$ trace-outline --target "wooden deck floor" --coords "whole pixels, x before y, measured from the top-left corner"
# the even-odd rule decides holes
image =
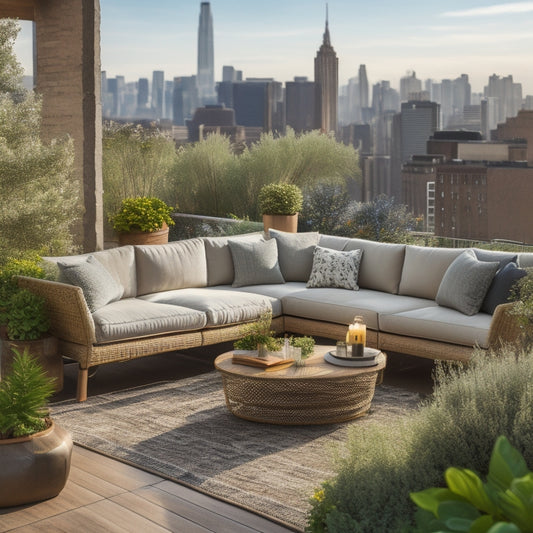
[[[75,445],[73,453],[70,476],[66,486],[57,497],[47,501],[15,508],[0,509],[0,532],[52,532],[129,533],[137,531],[150,532],[204,533],[208,532],[225,533],[246,533],[251,532],[282,533],[291,531],[259,516],[180,485]]]

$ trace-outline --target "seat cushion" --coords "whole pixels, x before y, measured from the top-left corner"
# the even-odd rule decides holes
[[[206,326],[207,320],[205,313],[200,311],[180,306],[154,303],[137,298],[129,298],[111,303],[99,309],[92,315],[95,325],[95,335],[98,343],[104,343],[183,331],[197,330]]]
[[[435,301],[442,306],[449,307],[469,316],[476,314],[479,310],[489,287],[499,266],[499,262],[490,262],[478,260],[473,250],[466,250],[451,263],[446,271],[441,282]]]
[[[307,281],[310,276],[313,263],[313,253],[319,240],[319,236],[318,232],[310,232],[290,233],[277,230],[270,228],[269,233],[270,237],[276,239],[278,247],[278,259],[281,272],[285,281]]]
[[[91,255],[84,261],[77,264],[64,264],[62,261],[57,263],[60,269],[62,277],[70,284],[81,287],[89,310],[93,312],[111,302],[119,300],[122,296],[124,292],[123,288],[100,262]]]
[[[137,269],[137,295],[149,294],[154,292],[193,287],[203,287],[207,285],[207,269],[204,243],[201,239],[196,238],[159,245],[149,245],[135,246],[135,254]]]
[[[277,241],[274,239],[264,241],[252,242],[229,240],[228,242],[233,260],[235,276],[231,286],[235,287],[239,287],[248,285],[278,283],[285,283],[279,267]]]
[[[406,245],[405,256],[398,292],[399,294],[412,296],[434,300],[445,272],[454,259],[460,255],[465,249],[439,248],[425,247],[410,245]]]
[[[369,329],[379,330],[378,314],[383,311],[392,313],[417,308],[438,305],[433,301],[416,298],[400,296],[382,292],[365,289],[356,291],[334,288],[317,288],[307,289],[290,293],[282,298],[283,313],[287,315],[349,325],[356,315],[360,315]]]
[[[371,289],[390,293],[394,294],[398,293],[398,287],[401,279],[405,250],[405,244],[396,244],[376,242],[362,239],[350,239],[344,249],[346,251],[360,249],[363,251],[359,275],[359,287],[364,288]]]
[[[273,302],[277,301],[267,296],[234,290],[231,291],[208,287],[203,289],[183,289],[145,295],[139,298],[147,302],[164,304],[193,309],[205,313],[207,319],[206,326],[219,326],[249,321],[259,318],[264,312],[272,310],[274,316],[278,316],[280,309],[279,303],[274,315]]]
[[[482,348],[488,348],[488,335],[492,316],[484,313],[478,313],[472,316],[467,316],[453,309],[437,306],[432,306],[392,314],[382,313],[379,316],[380,331],[401,335],[473,347],[478,345]]]

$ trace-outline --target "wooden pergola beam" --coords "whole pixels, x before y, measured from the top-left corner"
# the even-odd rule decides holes
[[[0,0],[0,18],[17,18],[23,20],[35,20],[35,5],[37,0]]]

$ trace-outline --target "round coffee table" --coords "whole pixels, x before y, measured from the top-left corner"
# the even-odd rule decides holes
[[[221,373],[227,406],[231,413],[246,420],[275,424],[296,425],[328,424],[342,422],[362,416],[369,410],[377,380],[386,366],[386,355],[381,352],[377,357],[378,364],[370,367],[346,367],[333,365],[324,360],[324,354],[334,348],[330,346],[315,346],[315,353],[306,360],[305,366],[299,367],[295,366],[275,371],[265,371],[258,368],[231,362],[233,352],[224,353],[216,358],[215,367]]]

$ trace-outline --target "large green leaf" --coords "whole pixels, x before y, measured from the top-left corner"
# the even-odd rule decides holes
[[[472,523],[470,528],[469,533],[487,533],[491,527],[494,523],[493,517],[489,515],[482,515]]]
[[[505,517],[518,526],[523,533],[533,533],[533,473],[529,473],[521,478],[513,480],[511,485],[511,489],[497,494],[496,502],[502,510]]]
[[[498,522],[491,527],[486,533],[522,533],[520,529],[515,525],[511,523],[503,522]]]
[[[445,501],[454,500],[458,500],[462,499],[447,488],[429,488],[422,491],[409,493],[411,500],[420,508],[431,512],[436,518],[438,515],[438,509],[440,504]]]
[[[479,477],[473,471],[466,469],[461,469],[450,467],[445,471],[445,478],[449,488],[454,493],[462,497],[479,509],[489,514],[496,514],[498,510],[485,491],[483,483]]]
[[[470,502],[454,500],[456,501],[445,501],[440,504],[438,508],[438,518],[443,521],[447,528],[453,531],[464,532],[468,532],[473,522],[474,522],[482,515]]]
[[[491,457],[489,468],[489,473],[487,479],[489,484],[498,489],[504,491],[509,489],[514,478],[520,478],[526,475],[529,471],[525,461],[520,452],[511,445],[505,436],[500,436],[496,441]]]

